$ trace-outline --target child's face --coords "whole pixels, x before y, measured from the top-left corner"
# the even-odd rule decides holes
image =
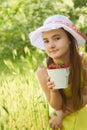
[[[45,32],[43,32],[43,37],[45,50],[48,56],[50,56],[55,61],[60,60],[58,59],[65,60],[68,56],[69,58],[70,46],[69,48],[70,44],[70,41],[66,33],[63,29],[60,28],[60,29],[53,30]]]

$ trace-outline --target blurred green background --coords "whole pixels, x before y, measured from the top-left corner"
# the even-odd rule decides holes
[[[79,29],[87,35],[87,0],[1,0],[0,3],[0,75],[1,73],[0,80],[0,130],[49,130],[48,119],[48,105],[43,93],[41,89],[40,88],[36,75],[36,70],[43,60],[45,56],[45,52],[38,49],[32,46],[31,45],[28,37],[29,33],[38,27],[42,25],[43,21],[49,16],[56,14],[61,14],[65,15],[70,18],[73,22],[78,28]],[[80,47],[80,51],[84,51],[87,52],[87,46],[86,44]]]

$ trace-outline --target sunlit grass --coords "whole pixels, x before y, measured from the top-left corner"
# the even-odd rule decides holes
[[[2,74],[0,78],[0,130],[47,130],[49,129],[48,122],[48,107],[47,102],[44,97],[42,90],[40,88],[36,75],[33,71],[29,71],[25,74],[18,74],[12,75],[7,74],[9,75]]]

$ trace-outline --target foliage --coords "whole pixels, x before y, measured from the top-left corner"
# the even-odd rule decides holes
[[[83,7],[84,5],[87,6],[87,0],[82,0],[84,1],[78,0],[74,0],[74,3],[75,7]],[[79,4],[78,5],[78,3],[79,3]]]
[[[38,64],[43,60],[44,56],[44,52],[42,50],[42,52],[34,47],[32,47],[29,41],[28,34],[35,29],[40,26],[41,26],[45,18],[46,18],[51,15],[56,14],[63,14],[69,17],[75,23],[78,28],[82,30],[86,35],[87,33],[87,24],[86,26],[87,20],[87,8],[86,4],[87,2],[84,0],[80,2],[79,1],[79,0],[59,0],[61,1],[56,0],[52,1],[46,0],[25,0],[27,1],[21,0],[14,0],[16,1],[10,0],[2,0],[0,3],[0,45],[0,58],[2,61],[3,63],[3,59],[7,59],[14,60],[19,59],[20,63],[21,61],[21,57],[28,58],[32,67],[37,68]],[[39,59],[39,62],[37,62],[34,64],[33,65],[34,61],[32,59],[36,60]],[[27,54],[25,47],[26,49],[27,47],[28,52]],[[39,56],[40,58],[40,59],[38,58]]]

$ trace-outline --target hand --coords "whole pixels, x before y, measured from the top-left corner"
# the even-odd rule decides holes
[[[52,82],[49,76],[47,79],[47,85],[50,90],[54,90],[55,85],[53,81]]]
[[[60,129],[61,130],[62,130],[62,118],[63,120],[62,116],[55,115],[51,115],[51,118],[49,122],[50,126],[52,129],[53,130],[58,130],[59,127]]]

